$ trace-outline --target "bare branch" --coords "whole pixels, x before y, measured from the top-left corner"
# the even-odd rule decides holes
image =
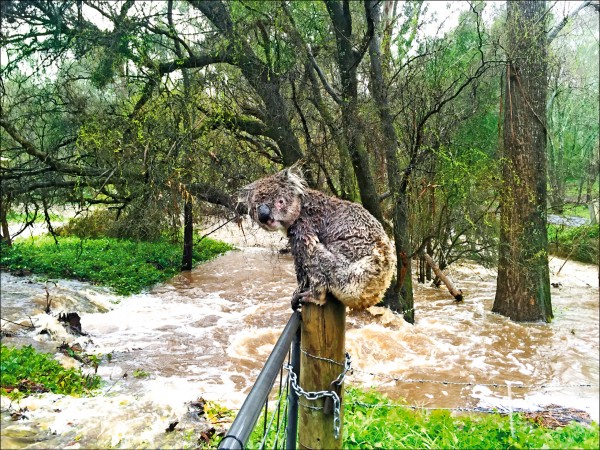
[[[580,4],[577,8],[572,11],[562,19],[560,23],[558,24],[548,32],[547,37],[548,43],[552,42],[564,27],[583,9],[588,6],[594,6],[598,11],[598,7],[596,4],[592,4],[592,0],[586,0]]]
[[[309,45],[305,43],[297,29],[295,22],[286,2],[281,1],[281,5],[284,12],[290,22],[291,28],[286,26],[286,31],[290,33],[292,37],[296,42],[296,45],[304,50],[312,66],[315,70],[324,88],[335,102],[341,106],[344,102],[337,94],[328,82],[316,60]]]

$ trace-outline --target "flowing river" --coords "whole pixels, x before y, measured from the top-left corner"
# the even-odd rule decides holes
[[[12,334],[1,341],[7,345],[29,345],[54,353],[61,342],[80,343],[87,353],[106,355],[98,370],[105,382],[99,396],[80,398],[51,394],[35,395],[14,403],[2,397],[2,448],[170,448],[193,447],[201,424],[190,403],[202,398],[230,408],[239,408],[289,317],[295,280],[291,256],[276,252],[285,243],[275,236],[223,227],[215,237],[236,244],[240,250],[233,251],[142,294],[122,298],[87,283],[59,280],[55,283],[40,283],[32,277],[16,277],[2,272],[2,319],[2,331]],[[598,421],[599,375],[599,311],[598,266],[551,259],[552,300],[555,318],[551,324],[518,324],[491,312],[495,287],[495,272],[468,263],[452,268],[449,275],[465,295],[465,302],[456,304],[446,290],[415,284],[416,323],[413,327],[383,308],[348,313],[347,348],[352,357],[354,373],[346,379],[349,384],[374,387],[390,396],[421,407],[512,408],[534,409],[552,404],[584,410]],[[76,337],[66,333],[55,317],[60,310],[80,313],[84,336]],[[52,302],[52,315],[42,313],[48,299]],[[33,332],[10,322],[33,324]],[[174,433],[164,431],[177,421]],[[10,418],[14,412],[20,411],[18,421]],[[63,363],[74,363],[66,356]]]

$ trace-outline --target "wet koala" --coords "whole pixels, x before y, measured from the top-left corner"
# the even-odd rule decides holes
[[[267,231],[280,231],[288,237],[294,259],[298,286],[292,300],[292,308],[297,309],[299,304],[309,302],[324,305],[328,291],[347,306],[356,309],[364,309],[379,303],[391,281],[396,261],[394,250],[381,224],[360,205],[336,198],[308,188],[299,168],[291,167],[275,174],[258,180],[243,189],[251,218]]]

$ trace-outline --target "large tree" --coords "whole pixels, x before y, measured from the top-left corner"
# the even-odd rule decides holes
[[[549,321],[553,318],[549,280],[546,205],[547,199],[546,152],[547,135],[545,109],[548,83],[547,72],[547,48],[546,21],[547,11],[545,1],[509,1],[507,21],[508,49],[508,63],[506,69],[504,94],[503,167],[502,179],[504,183],[501,195],[501,224],[497,288],[493,311],[517,321]]]

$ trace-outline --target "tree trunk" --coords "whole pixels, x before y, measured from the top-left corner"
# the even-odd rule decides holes
[[[339,187],[340,197],[346,200],[356,202],[359,200],[355,177],[345,137],[338,129],[334,119],[322,97],[319,88],[319,83],[314,72],[312,65],[306,64],[306,71],[311,84],[314,104],[325,123],[329,129],[338,150],[339,164]]]
[[[227,9],[221,1],[193,0],[188,0],[191,5],[197,8],[213,23],[220,33],[228,42],[229,50],[233,52],[235,63],[251,86],[261,98],[265,106],[265,124],[273,131],[275,140],[280,150],[284,165],[290,166],[303,156],[298,140],[294,134],[284,99],[281,94],[279,76],[272,71],[255,53],[253,49],[243,36],[239,35],[235,29],[235,25]]]
[[[409,236],[407,194],[399,167],[397,137],[385,90],[381,60],[380,37],[380,16],[379,7],[376,1],[365,0],[365,9],[367,20],[373,21],[374,33],[369,46],[369,53],[371,65],[371,84],[380,119],[384,137],[384,142],[387,166],[388,183],[393,202],[393,229],[397,260],[397,271],[393,286],[392,295],[386,295],[386,304],[392,309],[403,313],[405,320],[414,324],[414,304],[411,273],[411,261],[409,256],[411,253]]]
[[[547,87],[547,44],[544,19],[546,12],[545,1],[509,1],[507,22],[508,38],[508,63],[505,83],[503,171],[504,186],[501,198],[501,222],[497,288],[494,304],[492,310],[516,321],[550,321],[553,317],[551,303],[548,262],[548,250],[546,214],[547,191],[546,160],[546,130],[545,107]]]
[[[184,140],[176,144],[176,146],[184,145],[184,152],[183,157],[187,167],[192,153],[191,142],[189,138],[192,127],[191,125],[192,121],[189,108],[189,99],[191,96],[191,87],[189,74],[187,68],[182,68],[183,86],[183,98],[180,104],[181,111],[180,112],[186,133]],[[186,193],[184,196],[184,226],[183,249],[181,270],[191,270],[193,267],[193,204],[191,196]],[[174,36],[175,30],[172,17],[173,5],[173,0],[169,0],[167,9],[169,25]],[[183,52],[179,42],[174,38],[174,47],[178,58],[183,59]],[[184,175],[185,183],[188,187],[191,183],[192,175],[189,170]],[[176,153],[179,156],[179,147]]]
[[[0,195],[0,221],[1,229],[0,242],[3,242],[9,246],[12,246],[12,242],[9,230],[8,222],[7,217],[9,211],[10,205],[10,196],[8,193],[5,198],[5,195]]]
[[[359,54],[352,46],[352,20],[349,5],[346,1],[342,5],[337,1],[328,1],[326,5],[335,33],[337,48],[337,62],[340,74],[342,97],[343,103],[341,107],[342,119],[342,125],[360,193],[362,204],[373,216],[383,224],[383,216],[373,178],[364,139],[364,129],[358,113],[358,90],[357,67],[363,55]]]
[[[426,251],[428,255],[432,257],[433,255],[433,247],[431,243],[431,240],[428,240],[427,245]],[[425,277],[427,281],[431,281],[432,279],[432,271],[430,266],[428,265],[426,269],[426,272]]]
[[[183,249],[183,253],[181,270],[191,270],[193,267],[193,218],[192,199],[186,199],[184,206],[184,228]]]

